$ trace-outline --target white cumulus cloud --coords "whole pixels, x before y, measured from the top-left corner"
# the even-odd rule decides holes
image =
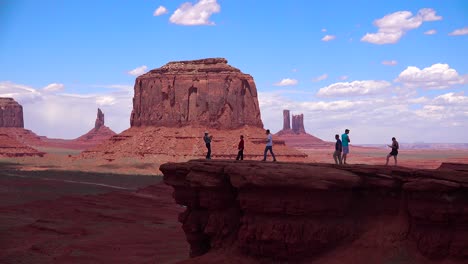
[[[426,35],[433,35],[437,33],[438,32],[434,29],[430,30],[427,31],[423,33]]]
[[[418,67],[412,66],[407,67],[404,71],[399,74],[395,81],[403,83],[405,86],[414,88],[437,89],[444,89],[449,88],[455,85],[465,84],[468,83],[468,76],[460,76],[456,70],[452,68],[447,64],[438,63],[420,70]]]
[[[375,20],[373,24],[378,28],[378,33],[368,33],[360,39],[361,41],[376,44],[392,44],[397,43],[400,39],[407,31],[415,29],[421,26],[423,22],[435,21],[443,19],[442,17],[436,15],[436,11],[430,8],[425,8],[419,10],[418,14],[414,15],[409,11],[400,11],[389,14],[380,19]]]
[[[449,35],[454,36],[467,35],[468,33],[468,27],[464,27],[466,28],[458,29],[454,30],[453,32],[449,33]]]
[[[201,0],[194,4],[187,2],[182,4],[171,16],[169,20],[172,23],[180,25],[214,25],[215,23],[210,20],[211,15],[215,13],[219,13],[221,9],[220,5],[218,4],[216,0]]]
[[[318,82],[324,80],[328,78],[328,74],[323,74],[313,79],[314,82]]]
[[[364,80],[363,81],[343,82],[338,82],[322,88],[318,91],[317,96],[322,97],[336,97],[357,96],[372,95],[384,93],[386,91],[391,87],[390,83],[386,81]]]
[[[153,16],[160,16],[168,13],[168,9],[167,11],[166,7],[162,6],[160,6],[154,11]]]
[[[325,35],[321,40],[326,42],[336,39],[336,36],[332,35]]]
[[[298,81],[295,79],[286,78],[276,83],[273,84],[276,86],[290,86],[297,85]]]
[[[138,76],[143,74],[146,73],[147,69],[147,67],[148,66],[144,65],[142,66],[141,66],[127,72],[129,74],[134,76]]]
[[[390,60],[388,61],[382,61],[382,64],[385,65],[389,66],[393,66],[397,65],[398,62],[395,60]]]

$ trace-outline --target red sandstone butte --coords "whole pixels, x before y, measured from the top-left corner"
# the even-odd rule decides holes
[[[290,116],[290,110],[283,110],[283,129],[275,134],[279,140],[283,140],[287,146],[288,146],[300,149],[328,148],[333,147],[333,143],[324,141],[321,139],[307,133],[304,127],[304,118],[303,114],[296,115],[292,115],[292,127],[291,129]]]
[[[468,164],[444,165],[438,170],[422,170],[394,167],[361,165],[339,166],[327,164],[243,162],[220,160],[194,160],[183,163],[169,163],[161,165],[165,183],[174,187],[174,200],[187,208],[178,216],[191,248],[190,255],[194,258],[181,262],[185,264],[202,263],[366,263],[468,263]]]
[[[173,161],[184,161],[195,158],[200,158],[206,156],[206,148],[202,138],[206,129],[213,136],[212,147],[212,157],[217,158],[235,158],[237,154],[237,145],[240,135],[244,135],[245,145],[244,155],[246,159],[262,159],[265,146],[266,137],[261,118],[256,87],[252,77],[227,64],[227,60],[219,58],[172,62],[136,78],[134,89],[133,108],[130,121],[131,128],[113,137],[102,145],[96,147],[83,152],[81,158],[93,158],[102,157],[106,159],[112,159],[124,157],[150,157],[162,162]],[[277,157],[281,160],[303,160],[308,156],[297,150],[287,147],[283,141],[274,136],[274,150]]]
[[[13,98],[0,98],[0,127],[13,127],[22,128],[24,127],[23,114],[23,109],[21,105],[16,102]]]
[[[252,76],[243,73],[238,69],[227,64],[227,60],[222,58],[211,58],[198,60],[170,62],[160,68],[152,70],[138,77],[135,82],[133,103],[134,107],[131,116],[131,126],[154,126],[177,127],[189,125],[197,125],[211,128],[226,129],[238,128],[247,125],[263,128],[263,124],[261,120],[256,87]]]

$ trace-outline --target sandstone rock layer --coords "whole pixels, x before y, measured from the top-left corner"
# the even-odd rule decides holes
[[[308,263],[380,263],[466,263],[468,257],[468,165],[444,166],[438,170],[422,170],[361,165],[339,166],[323,164],[214,161],[196,160],[184,163],[167,163],[160,167],[166,184],[173,186],[175,202],[188,208],[178,216],[190,245],[192,257],[201,256],[183,263]]]
[[[24,127],[23,114],[23,109],[21,105],[16,102],[13,98],[1,98],[0,96],[0,127],[13,127],[22,128]]]
[[[207,151],[203,139],[205,128],[187,126],[182,128],[166,127],[133,127],[119,134],[112,137],[101,145],[95,147],[82,152],[81,158],[102,158],[111,160],[123,158],[130,158],[134,157],[143,159],[149,157],[157,159],[161,164],[170,161],[185,161],[205,157]],[[240,135],[244,135],[245,144],[244,157],[245,160],[254,159],[259,160],[263,158],[266,140],[265,130],[257,127],[245,126],[239,129],[227,130],[210,129],[209,132],[213,136],[212,145],[212,158],[217,159],[222,158],[226,159],[230,158],[235,160]],[[287,147],[283,141],[273,137],[273,149],[278,160],[303,161],[307,155],[295,149]],[[267,157],[271,160],[271,156]]]
[[[44,156],[45,153],[39,151],[22,143],[11,137],[8,134],[0,133],[0,157],[20,157],[35,156],[40,157]]]
[[[187,125],[221,129],[229,129],[238,128],[246,125],[263,128],[261,119],[256,87],[252,76],[243,73],[238,69],[228,65],[226,59],[217,58],[170,62],[162,67],[151,71],[138,77],[135,82],[133,104],[133,110],[131,116],[131,127],[150,126],[180,127]]]

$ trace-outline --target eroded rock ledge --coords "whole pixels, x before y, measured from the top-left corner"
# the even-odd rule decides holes
[[[191,248],[191,257],[201,256],[187,261],[187,263],[212,263],[220,261],[220,254],[238,262],[253,263],[257,260],[269,261],[273,260],[309,263],[336,263],[338,257],[350,263],[381,263],[398,260],[409,261],[400,263],[425,263],[443,260],[447,263],[461,263],[468,260],[468,165],[443,165],[439,170],[423,170],[364,165],[338,166],[326,164],[284,163],[267,163],[252,161],[239,162],[223,160],[216,161],[195,160],[183,163],[166,163],[160,167],[166,184],[173,186],[175,202],[188,207],[179,217]]]

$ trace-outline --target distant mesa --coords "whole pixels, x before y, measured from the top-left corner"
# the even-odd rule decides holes
[[[154,69],[136,78],[134,87],[133,108],[130,120],[131,128],[113,137],[104,144],[81,153],[84,158],[91,158],[102,157],[106,159],[112,159],[122,157],[149,157],[163,161],[184,161],[194,158],[200,158],[206,156],[206,149],[202,139],[204,131],[208,130],[213,135],[212,150],[213,158],[232,158],[236,156],[237,152],[236,146],[241,134],[245,136],[245,159],[258,159],[262,158],[265,145],[265,134],[261,117],[256,86],[252,76],[244,73],[228,64],[225,58],[210,58],[199,60],[170,62],[160,68]],[[285,146],[284,141],[274,138],[275,146],[275,154],[281,159],[304,159],[307,155],[297,150]]]
[[[321,139],[307,133],[304,127],[304,114],[292,115],[292,125],[291,127],[290,110],[283,110],[283,129],[275,134],[280,140],[284,140],[286,145],[292,147],[300,149],[315,148],[327,148],[331,147],[334,143],[324,141]]]
[[[24,128],[23,113],[23,107],[12,98],[0,98],[0,127],[11,127]]]

